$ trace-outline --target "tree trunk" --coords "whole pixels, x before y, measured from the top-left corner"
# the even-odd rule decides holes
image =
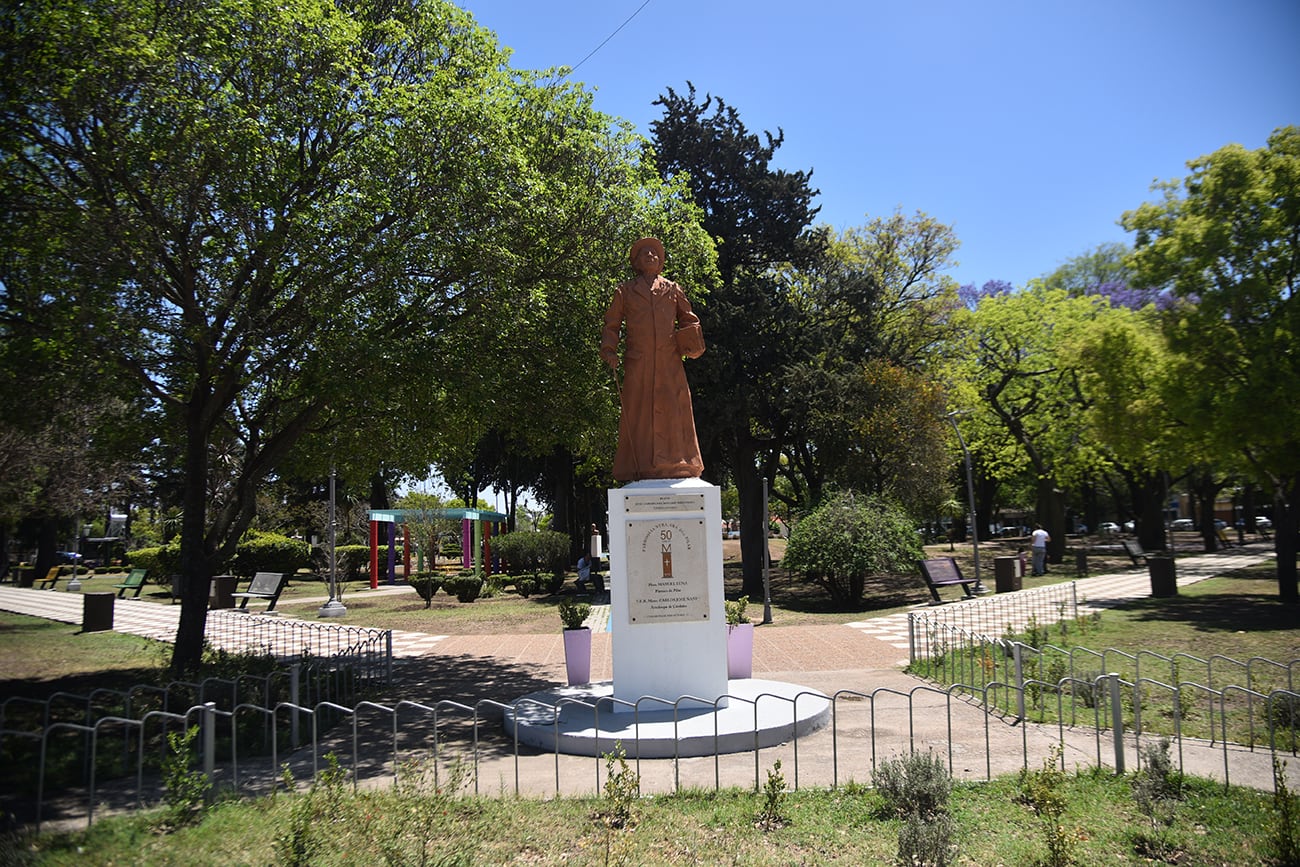
[[[388,488],[382,473],[376,472],[370,477],[370,509],[375,510],[387,510],[391,507],[388,495]],[[474,502],[466,502],[467,507],[474,508]]]
[[[1163,518],[1163,506],[1166,486],[1163,473],[1155,472],[1135,475],[1125,474],[1136,521],[1136,530],[1139,545],[1146,551],[1161,551],[1167,548]]]
[[[171,664],[173,676],[183,676],[199,669],[202,658],[210,582],[213,572],[212,561],[204,546],[207,522],[208,436],[199,419],[202,411],[191,404],[184,456],[183,472],[185,484],[182,500],[182,523],[180,541],[180,588],[181,610]]]
[[[733,452],[733,475],[737,488],[740,518],[740,542],[743,574],[742,593],[752,599],[764,599],[763,572],[767,554],[768,532],[768,522],[763,506],[763,491],[762,478],[757,466],[755,447],[750,442],[738,443]]]
[[[975,476],[976,517],[978,536],[982,543],[992,538],[991,528],[993,515],[993,505],[996,499],[999,486],[998,481],[983,474],[976,467]]]
[[[39,519],[37,531],[37,554],[34,566],[35,570],[34,574],[37,580],[44,578],[50,569],[57,564],[57,556],[58,522],[56,518],[46,516]]]
[[[1300,587],[1297,583],[1297,542],[1300,537],[1300,511],[1297,507],[1297,501],[1300,497],[1300,474],[1297,474],[1281,487],[1275,499],[1274,518],[1275,548],[1280,598],[1282,602],[1293,605],[1300,603]]]
[[[1047,548],[1047,558],[1050,563],[1059,564],[1064,558],[1066,529],[1065,520],[1064,496],[1050,477],[1040,477],[1037,486],[1037,511],[1039,521],[1051,536]]]
[[[1197,527],[1200,532],[1205,553],[1216,552],[1220,547],[1215,526],[1215,504],[1219,493],[1224,487],[1223,483],[1215,481],[1211,475],[1207,474],[1196,479],[1192,485],[1197,505]]]

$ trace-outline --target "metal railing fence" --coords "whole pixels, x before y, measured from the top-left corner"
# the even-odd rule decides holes
[[[155,771],[168,747],[167,732],[200,726],[193,758],[216,788],[240,796],[265,795],[283,784],[286,766],[295,779],[318,778],[322,760],[331,755],[351,776],[354,787],[397,784],[405,766],[417,761],[432,762],[435,781],[457,768],[468,774],[476,795],[491,791],[518,796],[595,795],[601,791],[604,757],[575,756],[523,746],[499,724],[503,713],[515,706],[485,699],[473,705],[449,701],[381,703],[367,700],[347,704],[324,699],[312,704],[279,701],[270,706],[246,701],[225,709],[210,701],[178,712],[156,709],[136,719],[108,715],[92,722],[56,722],[40,732],[19,733],[39,754],[39,778],[25,817],[37,826],[51,819],[93,821],[98,809],[130,810],[155,804],[163,797],[162,780]],[[693,758],[635,759],[642,792],[678,792],[686,788],[761,787],[761,768],[779,758],[792,772],[793,788],[820,786],[834,788],[869,779],[881,760],[926,749],[941,752],[956,779],[983,780],[1029,767],[1061,744],[1061,761],[1125,771],[1130,760],[1140,765],[1143,747],[1162,738],[1133,724],[1132,697],[1140,691],[1165,691],[1175,697],[1204,687],[1103,674],[1092,680],[1076,678],[936,686],[922,684],[912,689],[840,690],[830,696],[829,731],[798,735],[780,746]],[[1171,738],[1180,771],[1262,787],[1272,780],[1272,759],[1286,750],[1287,734],[1280,725],[1270,725],[1263,743],[1244,748],[1221,737],[1214,741],[1191,737],[1177,726]],[[46,778],[50,755],[69,748],[66,741],[81,745],[75,760],[89,763],[88,781],[52,796]],[[1031,709],[1037,697],[1052,696],[1060,707],[1050,720],[1039,724],[1030,716],[1010,725],[989,695],[1000,692]],[[1219,703],[1231,694],[1300,708],[1300,696],[1293,690],[1258,691],[1236,686],[1213,691]],[[1086,718],[1067,723],[1063,703],[1077,683],[1098,695]],[[130,767],[102,765],[102,756],[119,751],[121,742],[129,742]],[[559,725],[562,704],[545,705]],[[268,740],[257,733],[268,726],[275,732]],[[674,704],[647,696],[648,704]],[[635,735],[629,745],[639,757]]]

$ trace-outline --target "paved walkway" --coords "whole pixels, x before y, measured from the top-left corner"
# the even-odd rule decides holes
[[[755,630],[754,676],[848,696],[837,701],[839,742],[822,732],[795,745],[805,784],[827,781],[836,766],[841,783],[850,760],[860,769],[853,775],[865,781],[886,737],[953,752],[957,776],[981,778],[988,760],[993,774],[1017,771],[1024,756],[1042,755],[1059,734],[1053,726],[1014,725],[1010,719],[989,728],[983,711],[958,701],[956,709],[932,689],[910,696],[926,683],[900,671],[908,657],[908,612],[902,612],[846,624],[760,627]],[[484,699],[505,701],[564,681],[564,645],[559,631],[546,635],[435,635],[394,631],[394,682],[389,690],[395,698],[450,700],[472,705]],[[1044,625],[1060,616],[1056,602],[1036,603],[1037,589],[939,606],[918,605],[912,610],[938,622],[954,618],[967,625],[975,612],[993,612],[988,631],[1001,635],[1009,617],[1024,619],[1031,615]],[[1085,610],[1100,609],[1150,595],[1150,582],[1145,568],[1077,579],[1076,594]],[[0,585],[0,609],[71,623],[81,623],[83,600],[79,594],[18,588]],[[180,606],[134,600],[115,600],[114,629],[167,641],[174,637]],[[1189,555],[1177,559],[1178,585],[1184,586],[1271,558],[1269,546],[1259,543],[1210,555]],[[1273,786],[1268,753],[1232,748],[1232,782],[1268,790]],[[1181,757],[1190,773],[1221,779],[1227,758],[1222,747],[1187,744]],[[1089,765],[1097,763],[1097,743],[1087,729],[1068,734],[1067,761]],[[593,634],[592,680],[612,679],[609,632]],[[216,610],[209,614],[209,635],[220,642],[224,624],[254,618],[273,622],[291,617]],[[553,783],[556,765],[543,755],[526,775],[525,788],[545,793]],[[716,772],[711,759],[687,761],[677,773],[699,785],[711,785]],[[756,758],[732,758],[738,785],[752,784]],[[904,698],[896,720],[873,698],[853,698],[886,693]],[[503,764],[496,774],[519,777],[519,769]],[[788,746],[764,754],[764,762],[786,753]],[[415,592],[404,587],[382,588],[379,592]],[[597,606],[594,625],[609,614]]]
[[[1054,622],[1060,616],[1057,604],[1025,605],[1037,591],[1027,590],[939,606],[917,605],[910,610],[840,625],[791,626],[769,625],[755,629],[754,676],[785,672],[896,668],[908,663],[910,613],[921,612],[932,621],[969,623],[973,611],[1005,609],[1016,614],[999,613],[989,627],[990,634],[1001,634],[1008,624],[1021,630],[1030,614],[1041,624]],[[563,641],[560,633],[525,635],[440,635],[397,630],[393,631],[393,654],[398,660],[442,656],[490,656],[512,664],[563,665]],[[73,624],[82,623],[84,599],[82,594],[0,585],[0,609]],[[1151,595],[1149,578],[1145,568],[1079,578],[1075,585],[1083,614]],[[168,642],[175,637],[181,606],[134,599],[114,599],[113,630]],[[1182,587],[1271,558],[1270,543],[1257,543],[1212,554],[1183,556],[1177,560],[1177,583]],[[608,627],[609,605],[595,605],[587,624],[593,628],[593,680],[612,678]],[[235,610],[209,612],[209,640],[222,647],[223,624],[250,618],[270,620],[293,619],[291,615]],[[368,593],[414,593],[404,585],[379,588]],[[327,602],[325,597],[294,602]],[[346,617],[325,622],[346,624]]]

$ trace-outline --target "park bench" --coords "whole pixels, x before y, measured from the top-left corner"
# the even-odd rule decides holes
[[[1122,546],[1130,557],[1134,565],[1143,565],[1146,561],[1148,555],[1137,540],[1126,539],[1121,541]]]
[[[247,591],[235,592],[232,596],[240,599],[240,608],[245,610],[249,599],[268,599],[267,612],[274,610],[276,604],[288,581],[288,573],[257,572],[254,576]]]
[[[40,587],[40,589],[56,589],[56,585],[60,575],[61,567],[54,565],[48,572],[44,578],[40,579],[36,582]]]
[[[119,583],[111,585],[112,588],[119,590],[118,599],[125,598],[124,595],[129,589],[133,591],[131,598],[138,598],[144,585],[147,569],[131,569],[126,578]]]
[[[977,579],[964,577],[954,557],[943,557],[919,561],[920,571],[933,599],[933,604],[939,604],[943,601],[938,594],[938,587],[958,585],[962,587],[966,598],[975,598],[973,586],[977,584]]]

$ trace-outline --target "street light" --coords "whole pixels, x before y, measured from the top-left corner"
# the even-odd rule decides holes
[[[955,420],[955,416],[968,414],[971,410],[955,410],[947,413],[946,417],[952,426],[957,436],[963,452],[970,514],[970,528],[973,545],[975,584],[975,593],[986,593],[990,591],[982,583],[980,573],[979,542],[978,533],[978,519],[976,511],[971,460],[967,445]]]

